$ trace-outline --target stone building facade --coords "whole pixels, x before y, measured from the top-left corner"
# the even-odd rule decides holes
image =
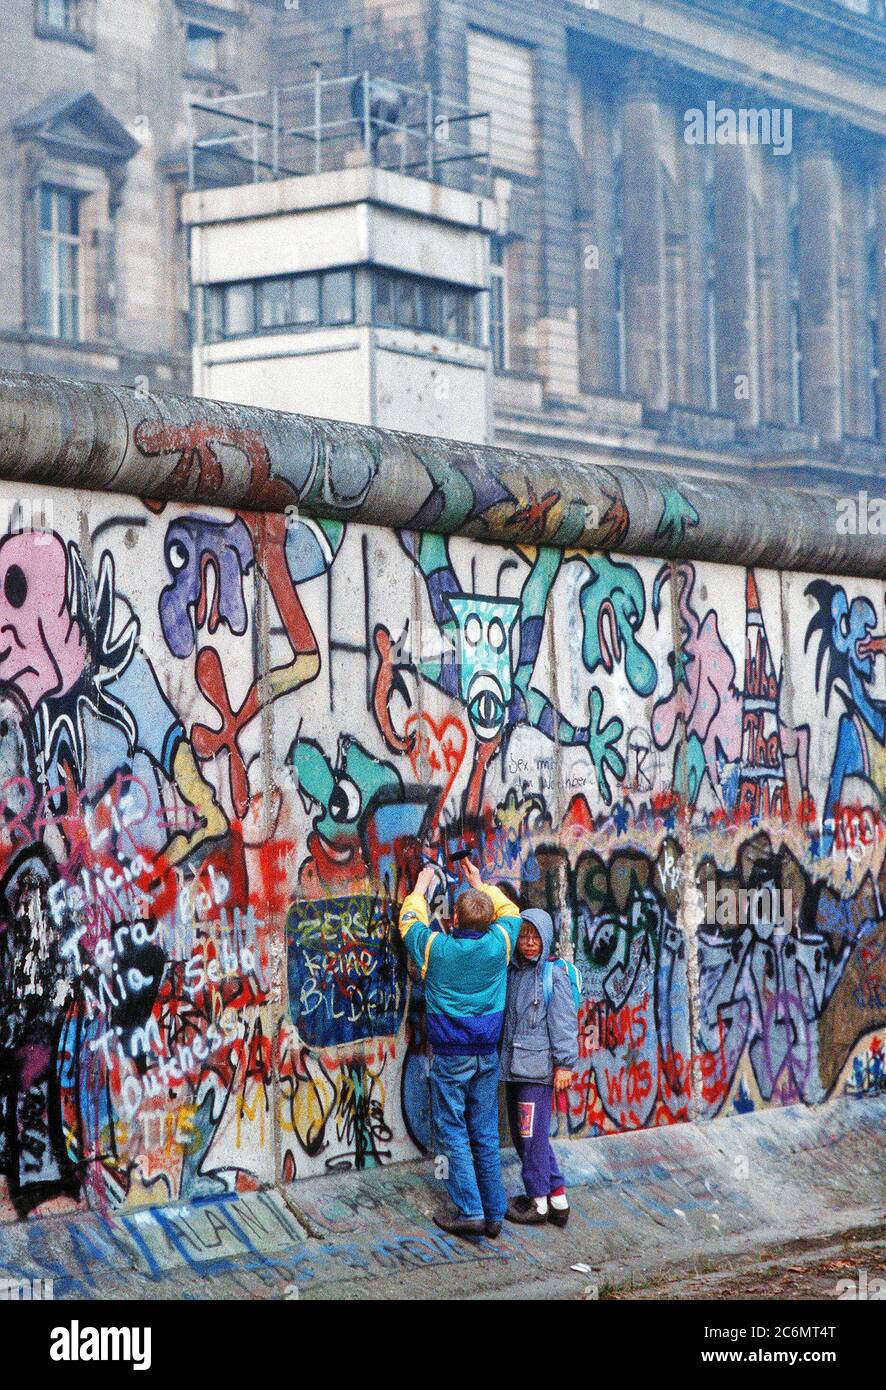
[[[188,96],[278,85],[284,110],[291,85],[367,70],[491,113],[491,189],[499,211],[490,284],[496,441],[598,461],[611,457],[695,469],[763,468],[773,476],[882,473],[886,456],[886,23],[882,0],[474,0],[216,0],[211,4],[182,0],[8,0],[6,60],[15,71],[2,89],[0,120],[8,272],[0,300],[0,361],[95,376],[185,379],[189,324],[185,246],[176,206],[184,178]],[[59,343],[60,308],[41,308],[40,267],[27,261],[32,240],[58,248],[65,205],[36,207],[34,187],[64,187],[77,146],[57,134],[74,123],[85,160],[78,232],[83,250],[80,344]],[[86,27],[82,39],[43,31],[71,9]],[[481,173],[466,162],[460,184],[480,190]]]
[[[5,273],[0,284],[0,366],[170,389],[190,389],[190,319],[186,243],[179,216],[180,194],[185,185],[189,101],[267,82],[268,34],[277,17],[273,0],[15,0],[4,0],[0,25],[3,41],[0,57],[0,235],[5,253]]]

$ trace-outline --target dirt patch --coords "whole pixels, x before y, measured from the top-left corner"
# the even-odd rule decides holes
[[[886,1299],[886,1222],[882,1226],[843,1233],[839,1238],[805,1239],[777,1247],[764,1247],[745,1254],[703,1261],[699,1269],[684,1273],[674,1271],[646,1282],[600,1289],[599,1296],[603,1300],[646,1299],[788,1300],[805,1299],[832,1301],[840,1297],[862,1300]]]

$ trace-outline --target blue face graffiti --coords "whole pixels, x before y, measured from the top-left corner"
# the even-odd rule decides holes
[[[254,549],[248,530],[240,518],[226,524],[203,516],[180,518],[169,525],[165,540],[165,558],[172,582],[160,593],[159,610],[164,638],[175,656],[182,659],[192,653],[198,636],[204,628],[212,635],[224,624],[235,635],[243,635],[248,621],[244,590],[244,579],[254,565]]]
[[[299,790],[317,809],[313,827],[329,843],[354,836],[370,810],[380,800],[402,799],[403,788],[401,778],[391,764],[375,759],[353,738],[343,734],[339,741],[337,758],[334,766],[327,760],[320,747],[312,740],[296,739],[291,746],[287,760],[297,774]]]
[[[824,667],[824,707],[827,714],[834,687],[847,707],[840,719],[825,807],[825,822],[832,821],[836,807],[847,799],[845,793],[851,779],[871,787],[882,808],[886,803],[886,704],[872,695],[875,655],[886,653],[886,636],[876,633],[877,614],[871,601],[860,594],[850,603],[844,587],[819,578],[806,586],[805,595],[814,599],[819,607],[807,626],[804,651],[815,636],[819,637],[815,668],[815,683],[818,688]],[[831,832],[826,828],[821,847],[827,852],[831,846]]]
[[[501,732],[512,695],[511,633],[520,608],[519,601],[494,598],[483,598],[475,595],[458,597],[449,595],[448,603],[457,624],[459,671],[459,689],[473,730],[480,741],[491,741]]]

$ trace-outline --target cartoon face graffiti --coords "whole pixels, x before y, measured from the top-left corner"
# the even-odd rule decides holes
[[[818,609],[808,624],[804,646],[805,651],[816,634],[819,642],[815,670],[816,687],[819,686],[823,665],[825,669],[825,709],[827,713],[834,684],[840,682],[847,686],[855,701],[863,696],[874,677],[874,659],[877,654],[886,653],[886,634],[876,634],[877,614],[869,599],[861,595],[855,597],[850,604],[845,588],[823,579],[818,579],[809,584],[803,592],[817,602]]]
[[[640,895],[632,902],[625,920],[614,914],[606,914],[598,918],[590,917],[583,908],[580,918],[585,934],[585,948],[591,971],[595,979],[599,974],[601,991],[615,1009],[623,1007],[632,990],[646,946],[646,935],[652,933],[655,940],[661,925],[658,908],[651,894]]]
[[[520,606],[517,600],[469,596],[449,597],[447,601],[458,626],[457,638],[459,653],[459,690],[475,735],[482,741],[492,740],[501,732],[512,695],[512,676],[510,637]]]
[[[254,558],[252,538],[240,517],[229,523],[222,523],[199,515],[173,521],[167,529],[164,546],[166,562],[172,581],[160,594],[159,610],[164,637],[172,653],[180,659],[189,656],[194,648],[197,632],[205,625],[212,634],[224,623],[234,635],[241,635],[246,631],[247,615],[243,589],[243,577],[251,568]]]
[[[633,851],[614,856],[607,865],[593,852],[580,857],[576,872],[577,903],[575,960],[582,973],[586,1018],[596,1037],[589,1057],[601,1108],[618,1127],[631,1127],[668,1118],[686,1118],[689,1044],[688,1000],[685,970],[685,942],[676,921],[679,894],[673,868],[679,858],[679,846],[666,841],[656,862]]]
[[[299,739],[293,743],[287,759],[297,772],[300,792],[319,806],[320,812],[314,822],[314,829],[329,843],[352,837],[370,808],[379,801],[395,795],[402,790],[401,779],[393,767],[374,758],[356,741],[347,736],[341,736],[335,766],[329,762],[318,745],[311,740]]]
[[[68,554],[63,541],[56,535],[24,533],[9,535],[0,542],[0,679],[16,688],[33,711],[45,697],[61,695],[76,683],[86,665],[86,644],[79,625],[69,606]]]
[[[633,566],[614,562],[608,556],[600,555],[587,560],[592,576],[581,588],[580,601],[584,628],[583,641],[583,659],[588,671],[593,672],[601,665],[610,674],[624,658],[625,672],[632,689],[641,696],[648,696],[656,686],[656,665],[636,636],[645,616],[646,604],[643,580]]]
[[[297,772],[299,791],[304,802],[318,808],[307,843],[311,858],[307,863],[318,873],[321,882],[363,874],[365,869],[360,833],[371,810],[378,804],[402,796],[402,782],[394,767],[373,757],[355,740],[344,734],[340,739],[335,764],[329,762],[318,743],[308,739],[295,739],[289,750],[287,761]]]
[[[856,596],[850,604],[843,588],[836,586],[831,597],[831,638],[835,652],[845,658],[851,671],[857,674],[864,683],[870,683],[874,676],[874,656],[886,648],[886,637],[874,634],[877,621],[877,616],[873,605],[866,597]]]
[[[886,651],[886,634],[875,634],[876,610],[868,598],[858,595],[850,603],[845,589],[823,578],[812,581],[803,592],[819,605],[806,630],[804,652],[816,638],[815,689],[824,684],[824,711],[827,716],[835,688],[847,707],[840,720],[825,805],[825,829],[820,841],[823,852],[829,852],[833,839],[828,823],[833,817],[836,804],[844,800],[849,778],[862,778],[883,801],[886,790],[883,750],[886,745],[886,703],[873,697],[874,657]]]

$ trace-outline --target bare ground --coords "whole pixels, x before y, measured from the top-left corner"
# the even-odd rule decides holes
[[[886,1224],[844,1233],[837,1238],[804,1239],[772,1247],[761,1247],[742,1255],[729,1256],[728,1261],[709,1260],[709,1267],[683,1277],[676,1270],[644,1284],[599,1287],[600,1300],[649,1299],[687,1299],[746,1300],[761,1299],[834,1301],[839,1281],[851,1280],[857,1297],[870,1299],[877,1290],[874,1280],[882,1280],[880,1298],[886,1297]],[[866,1271],[866,1284],[861,1271]]]

